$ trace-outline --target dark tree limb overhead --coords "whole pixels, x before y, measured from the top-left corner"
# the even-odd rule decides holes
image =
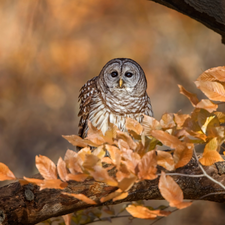
[[[194,19],[200,22],[209,28],[213,30],[222,36],[222,43],[225,44],[225,1],[221,0],[150,0],[159,3],[173,9]]]
[[[40,191],[38,186],[29,184],[29,185],[22,186],[17,182],[0,188],[0,224],[6,225],[17,224],[35,224],[49,218],[66,214],[92,206],[84,202],[69,196],[62,195],[62,192],[82,193],[96,201],[98,206],[102,205],[99,200],[103,197],[116,190],[117,188],[108,186],[105,184],[91,179],[83,182],[70,182],[67,188],[63,190],[53,189],[45,189]],[[222,188],[217,184],[205,177],[196,177],[172,176],[183,190],[185,200],[186,199],[197,200],[206,195],[211,194],[203,199],[217,202],[225,202],[225,193],[219,194],[214,193],[223,192]],[[158,189],[158,178],[154,180],[147,180],[137,183],[129,190],[129,194],[126,199],[115,202],[109,201],[103,204],[112,204],[130,201],[157,199],[163,199]],[[208,167],[205,168],[207,173],[215,179],[225,185],[225,162],[220,162],[219,164]],[[195,159],[192,159],[189,164],[182,168],[177,169],[176,172],[189,175],[198,174],[202,174],[201,170],[198,166]]]

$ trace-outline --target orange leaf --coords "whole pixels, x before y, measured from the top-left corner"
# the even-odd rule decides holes
[[[213,68],[207,70],[200,75],[197,80],[198,81],[216,81],[216,80],[221,82],[225,82],[225,68],[224,66],[221,66]]]
[[[157,150],[157,164],[161,166],[170,171],[174,170],[175,168],[175,164],[173,158],[171,154],[162,150]]]
[[[71,221],[72,217],[73,214],[66,214],[68,215],[63,215],[62,217],[65,223],[65,225],[71,225]]]
[[[28,178],[24,176],[24,178],[23,176],[24,180],[29,181],[27,182],[35,184],[39,186],[44,182],[44,180],[32,178]]]
[[[187,97],[190,101],[193,106],[195,107],[196,104],[198,104],[199,100],[197,97],[197,95],[187,91],[182,85],[178,85],[179,89],[180,89],[180,93]]]
[[[206,110],[211,113],[214,111],[216,111],[218,107],[219,106],[208,99],[202,99],[196,106],[196,108],[201,108]]]
[[[175,149],[173,157],[174,157],[174,161],[176,165],[175,164],[175,168],[179,168],[185,166],[191,159],[193,155],[193,153],[194,145],[191,143],[186,143],[186,144],[185,148],[177,148]]]
[[[209,166],[219,161],[224,161],[220,154],[217,152],[218,148],[218,144],[217,137],[215,137],[211,139],[205,146],[202,158],[199,159],[200,163],[205,166]]]
[[[129,135],[129,134],[123,132],[118,130],[117,133],[117,139],[121,139],[126,142],[129,146],[130,149],[134,150],[137,146],[137,145]]]
[[[55,179],[51,180],[43,180],[43,183],[40,183],[40,190],[47,189],[45,188],[54,189],[63,189],[67,187],[69,185],[65,182],[63,182],[59,179]]]
[[[128,192],[123,192],[125,193],[122,193],[118,196],[112,199],[114,200],[112,201],[116,201],[124,199],[128,196]]]
[[[107,169],[103,168],[100,166],[97,165],[93,167],[93,170],[95,171],[89,170],[89,172],[93,178],[97,181],[104,182],[110,186],[118,186],[118,184],[113,178],[108,175]]]
[[[225,91],[224,87],[221,83],[217,82],[203,81],[195,81],[196,86],[210,99],[215,101],[219,101],[224,102],[225,100]]]
[[[86,154],[85,159],[85,161],[83,163],[83,167],[88,170],[92,170],[93,167],[98,164],[99,161],[100,163],[100,159],[96,156],[91,154]]]
[[[161,194],[164,198],[164,199],[168,201],[170,206],[172,207],[183,208],[188,206],[192,203],[189,202],[185,207],[185,204],[181,204],[183,203],[183,193],[181,189],[177,183],[169,176],[166,176],[165,172],[161,171],[161,176],[159,180],[159,187],[158,185]]]
[[[122,193],[123,192],[119,189],[117,190],[114,192],[113,192],[106,196],[101,198],[100,200],[102,203],[108,201],[117,197],[121,195]]]
[[[159,122],[160,121],[158,121],[154,118],[149,116],[143,115],[144,116],[142,124],[144,131],[143,129],[143,134],[147,136],[151,136],[151,131],[154,130],[160,130],[162,128]]]
[[[143,129],[142,125],[137,121],[134,119],[130,118],[126,118],[126,123],[125,125],[127,130],[131,130],[135,132],[140,135],[142,133]]]
[[[121,180],[118,185],[119,188],[123,191],[128,191],[133,185],[137,178],[135,177],[137,176],[131,175],[130,177],[126,177]]]
[[[175,120],[175,124],[176,122],[177,126],[179,129],[182,128],[182,127],[184,123],[187,118],[190,118],[190,115],[186,114],[176,113],[178,114],[174,114]]]
[[[38,170],[44,179],[49,180],[57,179],[57,173],[55,164],[51,161],[48,157],[40,155],[41,156],[36,156],[35,160],[36,164],[36,166]]]
[[[146,179],[151,180],[156,178],[157,177],[156,173],[157,171],[157,167],[156,169],[157,163],[156,154],[155,150],[151,150],[153,151],[148,152],[143,156],[141,160],[138,164],[139,171],[138,174],[139,179]]]
[[[0,164],[0,181],[11,180],[17,179],[16,178],[10,169],[5,164],[1,163]]]
[[[135,173],[136,166],[138,165],[138,164],[140,160],[140,156],[136,153],[131,150],[127,150],[125,151],[121,151],[122,153],[123,162],[126,166],[128,170],[132,172],[134,175]]]
[[[74,146],[85,147],[89,146],[88,145],[92,146],[97,147],[97,145],[88,140],[84,139],[83,139],[80,137],[76,135],[62,135],[63,139],[64,138],[70,143]]]
[[[74,180],[79,182],[83,182],[89,175],[87,174],[81,173],[83,174],[67,174],[66,178],[67,182],[69,180]]]
[[[160,126],[161,124],[162,128],[171,128],[176,126],[175,122],[174,121],[174,115],[172,114],[167,113],[163,114],[163,115],[160,121]]]
[[[130,175],[130,173],[126,165],[127,164],[121,163],[119,170],[118,172],[117,170],[116,177],[118,182],[122,181],[125,177],[129,177]]]
[[[125,209],[134,217],[144,219],[153,219],[157,217],[158,216],[167,216],[172,213],[170,212],[163,211],[157,210],[150,210],[146,207],[137,205],[138,206],[134,205],[130,205]]]
[[[117,147],[109,145],[107,145],[105,146],[110,155],[110,157],[113,163],[116,167],[119,167],[121,159],[121,152]]]
[[[67,171],[66,164],[61,157],[60,157],[57,164],[57,169],[59,176],[62,181],[66,181]]]
[[[64,195],[65,195],[73,197],[83,201],[88,204],[93,204],[91,205],[97,204],[97,203],[83,194],[76,194],[64,192],[61,193]]]

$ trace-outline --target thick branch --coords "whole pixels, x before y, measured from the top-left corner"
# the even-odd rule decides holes
[[[153,1],[161,4],[173,9],[186,15],[200,22],[209,28],[220,34],[222,37],[222,43],[224,43],[225,45],[225,5],[224,1],[218,0],[181,0],[183,1],[177,0],[151,0]]]
[[[28,185],[22,186],[17,182],[0,188],[0,221],[3,225],[14,224],[35,224],[48,218],[70,213],[78,210],[90,207],[88,204],[72,197],[66,196],[61,193],[63,191],[78,193],[82,193],[96,201],[98,203],[97,207],[101,205],[100,198],[116,190],[117,188],[108,186],[103,183],[97,182],[91,179],[81,183],[79,182],[70,182],[67,188],[63,190],[49,189],[45,189],[39,192],[39,187],[30,184]],[[173,176],[173,177],[183,190],[185,199],[189,199],[196,200],[207,194],[211,194],[203,199],[218,202],[225,202],[225,194],[213,194],[223,191],[219,185],[204,177]],[[158,189],[158,179],[150,181],[143,181],[136,184],[130,189],[128,197],[120,202],[156,199],[163,199]],[[221,174],[225,169],[225,162],[220,162],[222,163],[205,168],[207,173],[216,180],[224,184],[225,184],[225,174]],[[188,175],[201,174],[201,170],[198,166],[195,159],[192,159],[188,165],[182,168],[177,169],[175,173],[190,174]],[[106,204],[116,204],[110,201]]]

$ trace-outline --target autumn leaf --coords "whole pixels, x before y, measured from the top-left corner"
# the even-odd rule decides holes
[[[169,176],[168,175],[166,176],[165,172],[161,171],[161,175],[159,181],[159,189],[161,194],[164,198],[164,199],[168,201],[170,206],[172,207],[176,207],[180,209],[187,207],[193,203],[189,202],[183,202],[183,193],[181,189],[177,183]]]
[[[119,168],[121,159],[121,152],[117,147],[109,145],[107,145],[105,146],[110,155],[110,157],[112,161],[113,164],[118,168]]]
[[[133,175],[129,176],[131,177],[125,177],[118,183],[118,187],[123,191],[127,191],[132,187],[134,183],[137,179],[137,177]]]
[[[152,180],[153,179],[157,178],[156,171],[157,173],[157,167],[156,169],[157,163],[156,154],[155,150],[152,150],[144,155],[141,160],[138,164],[139,171],[138,174],[139,179],[143,180],[144,179]]]
[[[131,150],[127,150],[125,151],[121,151],[122,153],[123,164],[125,164],[127,169],[134,174],[135,174],[135,171],[136,167],[138,164],[140,160],[140,156],[135,152],[134,152]]]
[[[220,161],[224,161],[220,154],[217,152],[219,145],[218,147],[218,142],[217,137],[213,137],[205,146],[204,151],[202,156],[199,160],[200,163],[205,166],[210,166],[215,163]]]
[[[51,179],[46,180],[46,179],[41,183],[40,184],[40,190],[47,189],[45,188],[54,189],[63,189],[67,187],[69,185],[65,182],[63,182],[59,179],[55,179],[49,180]]]
[[[24,176],[24,178],[23,176],[24,180],[29,181],[27,182],[35,184],[39,186],[44,182],[44,181],[45,180],[33,178],[28,178]]]
[[[66,164],[61,157],[60,157],[57,164],[57,171],[61,180],[64,181],[66,181],[67,173],[68,175],[67,171]]]
[[[183,125],[187,118],[190,118],[190,115],[186,114],[176,113],[178,114],[174,114],[175,123],[177,124],[177,128],[180,129],[181,129]]]
[[[128,192],[124,192],[122,193],[118,196],[114,198],[113,197],[113,201],[116,201],[124,199],[128,196]]]
[[[10,169],[5,164],[1,163],[0,164],[0,181],[11,180],[17,179],[16,178]]]
[[[127,143],[130,149],[134,150],[137,146],[137,145],[134,141],[129,135],[128,133],[124,133],[124,132],[118,130],[117,133],[116,139],[117,137],[117,139],[121,139]]]
[[[69,180],[74,180],[78,182],[82,182],[87,178],[88,178],[89,175],[87,174],[82,173],[80,174],[67,174],[66,178],[67,182]]]
[[[151,136],[151,131],[154,130],[158,130],[162,129],[161,125],[160,125],[159,121],[158,121],[154,118],[149,116],[143,115],[144,117],[142,122],[143,130],[143,134],[147,136]]]
[[[196,86],[210,99],[215,101],[219,101],[224,102],[225,100],[225,91],[224,87],[221,83],[217,82],[205,81],[195,81]]]
[[[211,113],[214,111],[216,111],[218,107],[219,106],[208,99],[202,99],[196,106],[196,108],[201,108],[206,110]]]
[[[175,169],[175,165],[174,160],[171,154],[162,150],[157,150],[157,163],[158,165],[163,167],[168,170],[171,171]]]
[[[126,118],[126,123],[125,125],[127,130],[131,130],[140,135],[142,133],[143,129],[142,125],[134,119],[130,118]]]
[[[74,146],[82,147],[86,147],[90,145],[91,146],[98,147],[96,146],[99,146],[94,143],[88,140],[84,139],[83,139],[80,137],[76,135],[62,135],[63,139],[64,138],[70,143]]]
[[[121,163],[120,167],[116,174],[116,177],[118,182],[122,181],[125,177],[129,177],[131,173],[130,172],[127,167],[126,164],[122,163]]]
[[[83,194],[74,194],[72,193],[62,192],[63,195],[65,195],[73,197],[83,201],[88,204],[95,205],[93,204],[97,204],[97,203]]]
[[[174,121],[174,115],[170,113],[170,114],[168,113],[167,113],[163,114],[163,115],[160,121],[159,121],[161,126],[163,126],[161,127],[167,129],[170,128],[175,127],[176,125]]]
[[[91,170],[92,170],[92,168],[98,164],[99,161],[100,165],[101,165],[100,159],[96,156],[91,154],[86,154],[85,161],[84,159],[83,165],[84,169]]]
[[[194,107],[198,104],[199,100],[197,97],[197,95],[187,91],[182,85],[178,85],[179,89],[180,89],[180,93],[187,97],[190,101],[191,103]]]
[[[106,196],[101,198],[100,200],[102,203],[108,201],[117,197],[121,195],[122,193],[123,192],[119,189],[117,190],[114,192],[113,192]]]
[[[207,70],[200,75],[197,80],[198,81],[216,81],[225,82],[225,68],[224,66],[221,66],[213,68]]]
[[[52,180],[57,179],[57,173],[55,164],[48,158],[45,156],[39,155],[41,156],[36,156],[35,160],[36,164],[36,166],[38,170],[44,179],[48,180]]]
[[[137,205],[129,205],[126,209],[132,216],[137,218],[144,219],[154,219],[158,216],[167,216],[171,214],[171,212],[162,211],[158,210],[151,210],[146,207]]]
[[[63,215],[62,217],[65,223],[65,225],[71,225],[71,221],[72,217],[73,214],[66,214],[68,215]]]

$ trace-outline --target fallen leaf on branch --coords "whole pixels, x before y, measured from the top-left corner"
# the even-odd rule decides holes
[[[137,179],[136,176],[132,175],[129,177],[125,177],[119,182],[118,187],[123,191],[128,191],[133,185]]]
[[[125,125],[127,130],[131,130],[135,132],[136,134],[140,135],[142,133],[143,129],[142,125],[138,122],[135,120],[131,118],[126,118],[126,123]]]
[[[154,219],[158,216],[167,216],[171,214],[171,212],[169,212],[158,210],[151,210],[146,207],[137,205],[138,206],[133,205],[129,205],[126,209],[133,217],[144,219]]]
[[[83,194],[76,194],[64,192],[61,193],[64,195],[65,195],[73,197],[83,201],[87,203],[87,204],[91,204],[92,205],[97,204],[95,201],[89,198]]]
[[[162,150],[157,150],[157,164],[161,166],[170,171],[174,170],[175,169],[175,165],[174,160],[171,154]]]
[[[41,156],[36,156],[35,158],[36,166],[38,170],[44,179],[48,180],[52,180],[57,179],[57,172],[55,164],[51,161],[48,157],[40,155]]]
[[[24,180],[29,181],[27,182],[32,183],[39,186],[45,181],[41,179],[32,178],[28,178],[24,176],[24,178],[23,176]]]
[[[83,139],[80,137],[76,135],[62,135],[63,139],[64,138],[70,143],[74,146],[82,147],[86,147],[90,145],[91,146],[96,147],[99,146],[94,143],[88,140],[84,139]]]
[[[60,157],[57,164],[57,171],[61,180],[65,182],[66,180],[67,174],[68,174],[66,166],[66,164],[61,157]]]
[[[51,180],[43,180],[43,182],[38,186],[40,186],[40,190],[42,190],[46,188],[52,189],[50,188],[57,189],[63,189],[67,187],[69,185],[65,182],[63,182],[59,179],[55,179]]]
[[[11,180],[15,180],[16,178],[10,169],[5,164],[1,163],[0,164],[0,181]]]
[[[87,178],[88,178],[89,175],[87,174],[81,173],[83,174],[67,174],[66,178],[67,182],[69,180],[74,180],[78,182],[82,182]]]
[[[152,150],[144,155],[141,160],[138,164],[138,168],[139,170],[138,175],[139,179],[144,180],[144,179],[151,180],[157,178],[156,171],[157,173],[157,167],[156,169],[157,163],[156,154],[155,150]]]
[[[108,201],[117,197],[121,195],[122,193],[123,192],[119,189],[117,190],[114,192],[113,192],[106,196],[101,198],[100,200],[102,203]]]
[[[118,196],[114,198],[113,197],[113,201],[116,201],[124,199],[128,196],[128,192],[124,192],[122,193]]]
[[[162,171],[161,174],[159,181],[159,189],[161,194],[164,198],[164,199],[168,201],[170,206],[172,207],[176,207],[180,209],[187,207],[193,203],[191,202],[183,202],[183,193],[181,189],[178,184],[174,181],[172,177],[168,176],[168,175],[166,176],[165,172]]]

